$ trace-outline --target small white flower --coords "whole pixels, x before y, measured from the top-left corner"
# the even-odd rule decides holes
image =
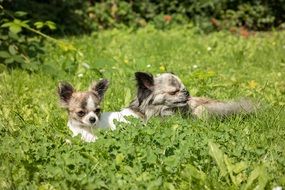
[[[282,187],[280,186],[276,186],[278,187],[275,187],[271,190],[282,190]]]
[[[147,68],[150,68],[152,66],[149,64],[148,63]]]
[[[208,47],[207,50],[210,51],[213,49],[210,47]]]
[[[78,77],[81,77],[79,78],[83,77],[83,75],[81,72],[79,75],[78,73]]]
[[[195,69],[199,66],[196,65],[191,66]]]

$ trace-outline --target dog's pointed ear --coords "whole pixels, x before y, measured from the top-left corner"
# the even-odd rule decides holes
[[[57,90],[58,94],[60,98],[60,102],[63,107],[68,107],[69,102],[72,96],[72,95],[75,91],[71,84],[70,84],[66,82],[62,82],[60,83],[59,84]]]
[[[140,72],[136,72],[135,75],[137,83],[137,96],[139,103],[139,105],[151,94],[154,87],[154,79],[152,75],[148,73]]]
[[[154,83],[154,79],[152,75],[153,74],[142,72],[137,72],[136,71],[135,76],[137,82],[137,86],[140,88],[145,88],[151,90],[153,89]]]
[[[109,84],[109,81],[107,79],[103,79],[99,81],[100,82],[94,83],[91,87],[91,91],[98,95],[100,99],[103,99],[104,94],[108,88]]]

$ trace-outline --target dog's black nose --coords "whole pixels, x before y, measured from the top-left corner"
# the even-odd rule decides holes
[[[94,117],[90,117],[89,120],[91,124],[95,123],[96,122],[96,118]]]
[[[190,94],[187,90],[186,94],[188,98],[190,95]]]
[[[188,90],[185,90],[184,93],[188,98],[190,95]]]

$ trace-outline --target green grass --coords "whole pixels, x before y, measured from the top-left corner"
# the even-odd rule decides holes
[[[222,32],[205,35],[198,34],[193,30],[181,28],[163,32],[148,28],[133,32],[112,30],[87,36],[64,39],[74,44],[81,52],[75,56],[47,43],[46,48],[47,52],[42,58],[46,64],[44,72],[32,74],[19,70],[5,71],[0,74],[0,159],[0,189],[255,189],[271,189],[276,186],[285,186],[285,110],[285,36],[284,32],[261,33],[245,38]],[[105,111],[115,111],[127,105],[134,98],[135,90],[134,71],[146,71],[156,74],[166,71],[172,71],[180,77],[192,95],[210,97],[220,99],[232,99],[242,97],[252,97],[262,103],[260,111],[256,114],[243,118],[239,116],[222,120],[202,121],[177,115],[167,118],[153,118],[145,126],[136,120],[131,124],[120,124],[117,131],[94,131],[100,137],[96,143],[84,143],[78,138],[71,138],[71,133],[66,126],[67,118],[66,112],[59,108],[56,88],[59,81],[64,80],[73,83],[76,88],[82,90],[86,89],[92,81],[103,77],[112,81],[106,94],[103,107]],[[81,65],[85,63],[90,64],[89,70]],[[65,70],[75,71],[70,73],[62,72]]]

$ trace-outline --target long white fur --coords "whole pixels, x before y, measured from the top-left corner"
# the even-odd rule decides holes
[[[125,117],[128,116],[132,116],[135,118],[139,118],[139,116],[129,108],[126,108],[118,112],[104,112],[102,113],[100,118],[96,123],[94,127],[85,127],[87,126],[82,127],[80,123],[76,121],[70,120],[69,120],[67,124],[70,129],[73,133],[73,136],[76,136],[80,134],[82,139],[83,140],[87,142],[95,142],[98,138],[92,133],[93,129],[97,128],[101,128],[115,130],[117,126],[113,123],[116,121],[121,122],[128,123],[128,122]]]
[[[102,113],[99,121],[97,125],[98,128],[110,128],[111,130],[115,130],[116,128],[116,124],[115,126],[114,121],[122,122],[127,123],[129,123],[128,122],[125,117],[128,116],[132,116],[136,118],[139,118],[139,116],[134,112],[130,109],[129,108],[125,108],[119,112],[104,112]]]
[[[87,104],[86,108],[89,110],[95,110],[95,104],[92,97],[90,95],[87,100]]]
[[[81,135],[81,139],[87,142],[95,142],[97,138],[92,132],[92,131],[91,127],[82,126],[80,123],[74,120],[69,120],[67,124],[67,125],[72,132],[73,134],[72,136],[74,137],[80,134]]]

